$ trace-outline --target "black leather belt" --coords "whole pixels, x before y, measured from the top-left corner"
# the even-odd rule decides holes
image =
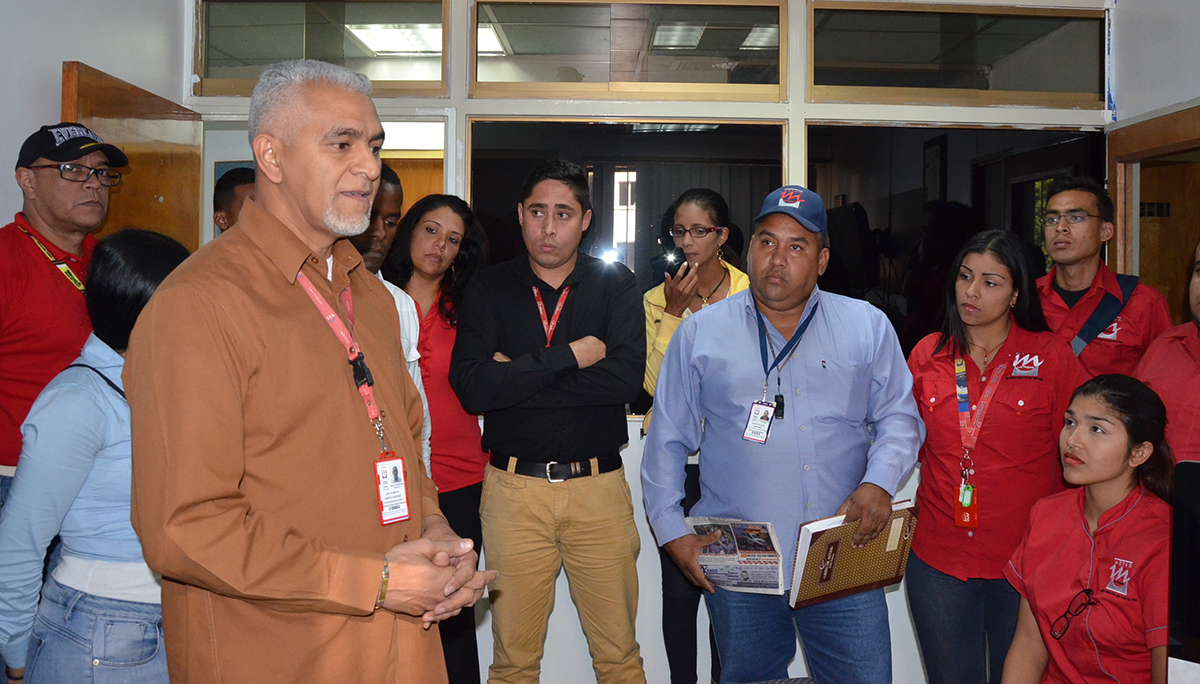
[[[606,473],[619,469],[622,465],[622,457],[618,454],[610,455],[587,460],[561,463],[555,462],[546,463],[517,458],[493,452],[490,458],[491,465],[508,473],[510,464],[514,465],[512,472],[529,477],[544,478],[551,482],[560,482],[570,479]],[[593,461],[597,465],[596,469],[593,473]]]

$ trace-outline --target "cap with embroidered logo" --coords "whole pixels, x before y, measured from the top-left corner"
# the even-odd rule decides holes
[[[71,122],[63,122],[58,124],[44,126],[27,138],[21,148],[15,168],[18,169],[31,166],[37,159],[42,158],[55,162],[70,162],[96,151],[103,152],[111,167],[117,168],[128,166],[128,160],[125,154],[114,145],[106,143],[96,134],[82,124]]]
[[[755,219],[756,224],[771,214],[782,213],[794,219],[811,232],[827,235],[827,217],[821,197],[814,192],[804,187],[792,185],[779,188],[770,194],[763,203],[761,211]]]

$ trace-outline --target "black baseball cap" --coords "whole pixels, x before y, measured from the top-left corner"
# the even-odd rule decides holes
[[[128,159],[124,153],[114,145],[106,143],[96,134],[82,124],[71,122],[62,122],[55,125],[44,126],[27,138],[21,148],[16,165],[17,169],[30,166],[39,158],[57,162],[70,162],[96,151],[103,152],[111,166],[115,168],[128,166]]]

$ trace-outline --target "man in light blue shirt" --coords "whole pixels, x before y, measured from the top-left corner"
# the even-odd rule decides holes
[[[891,682],[891,663],[887,608],[881,588],[793,611],[787,597],[733,592],[713,586],[704,576],[697,560],[700,548],[716,540],[715,535],[697,536],[686,525],[681,506],[688,452],[700,450],[701,496],[691,515],[772,522],[783,547],[785,585],[790,583],[799,528],[804,522],[840,514],[862,522],[853,543],[860,547],[878,535],[891,511],[891,497],[914,464],[925,433],[912,393],[912,380],[894,332],[883,313],[867,303],[819,291],[815,282],[828,263],[826,217],[821,198],[805,188],[787,185],[768,196],[755,223],[749,251],[750,288],[692,316],[681,325],[672,340],[660,372],[642,470],[646,511],[657,539],[689,578],[705,590],[722,664],[722,683],[784,679],[796,648],[795,628],[805,645],[810,674],[819,682]],[[775,414],[765,441],[749,427],[752,410]]]

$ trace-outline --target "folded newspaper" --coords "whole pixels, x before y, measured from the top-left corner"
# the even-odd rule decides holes
[[[685,520],[695,534],[704,535],[718,530],[722,533],[717,541],[701,550],[699,562],[707,579],[716,585],[732,591],[761,594],[784,595],[783,564],[777,536],[771,523],[704,517],[690,517]]]

